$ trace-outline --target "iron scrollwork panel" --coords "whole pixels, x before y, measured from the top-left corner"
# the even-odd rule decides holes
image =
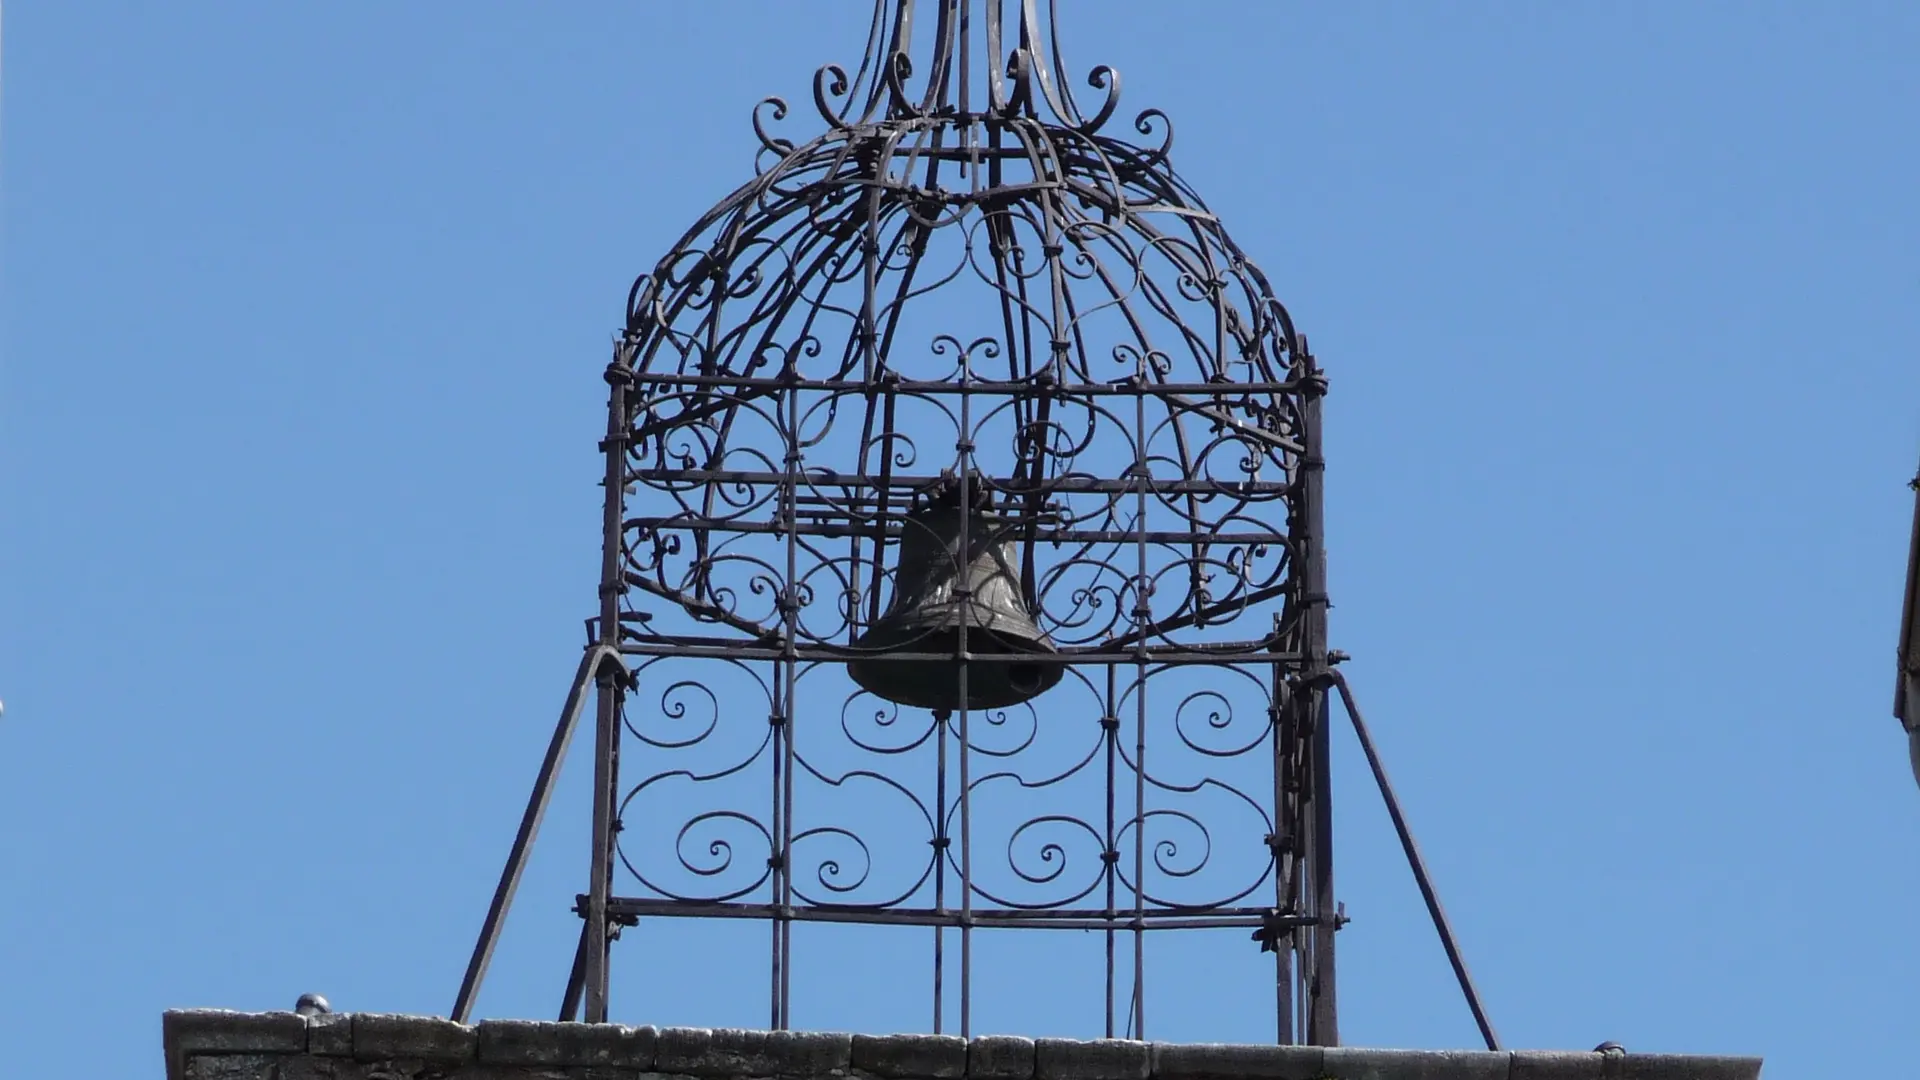
[[[1089,76],[1100,100],[1084,111],[1062,79],[1050,4],[946,4],[914,31],[912,0],[879,0],[864,62],[820,69],[812,98],[826,132],[802,143],[776,133],[789,105],[771,98],[755,111],[757,175],[704,216],[629,294],[621,354],[633,377],[621,466],[619,643],[636,677],[624,705],[618,850],[627,888],[693,914],[730,904],[781,920],[807,910],[939,925],[1126,927],[1269,924],[1301,895],[1294,841],[1306,795],[1296,680],[1311,669],[1320,599],[1303,592],[1301,567],[1314,543],[1302,516],[1318,376],[1267,281],[1168,162],[1173,129],[1155,109],[1133,120],[1145,146],[1114,135],[1120,77],[1104,67]],[[899,707],[859,689],[846,674],[854,644],[887,608],[908,511],[956,482],[992,510],[991,526],[1017,553],[1021,593],[1065,674],[1058,685],[1023,705],[953,713]],[[969,32],[986,60],[972,99],[962,78]],[[907,45],[930,31],[933,61],[916,69]]]

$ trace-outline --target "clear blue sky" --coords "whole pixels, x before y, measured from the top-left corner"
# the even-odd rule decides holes
[[[1327,453],[1334,630],[1501,1032],[1514,1045],[1765,1053],[1773,1078],[1906,1074],[1920,984],[1920,801],[1890,709],[1893,646],[1920,427],[1916,102],[1920,100],[1920,6],[1905,3],[1331,4],[1125,0],[1072,19],[1071,63],[1120,67],[1130,108],[1164,107],[1178,122],[1177,163],[1266,270],[1332,375]],[[601,372],[630,280],[751,167],[750,106],[767,93],[805,99],[815,64],[857,59],[864,3],[21,3],[7,6],[4,79],[5,347],[1,379],[0,1058],[11,1076],[57,1073],[81,1046],[95,1076],[159,1076],[159,1011],[170,1006],[284,1007],[314,989],[343,1009],[446,1012],[595,601]],[[1340,744],[1343,1025],[1352,1044],[1468,1047],[1475,1037],[1352,745]],[[482,1004],[484,1015],[549,1016],[566,973],[586,852],[581,756],[568,773]],[[759,939],[636,934],[616,952],[615,1018],[628,1022],[758,1024]],[[886,963],[892,946],[802,966],[796,1024],[886,1030],[922,1022],[862,966]],[[1264,1001],[1200,1005],[1169,989],[1154,1007],[1155,1038],[1267,1038]],[[996,1009],[1035,1033],[1092,1034],[1098,1010],[1007,981]],[[1238,945],[1191,954],[1196,980],[1258,961]]]

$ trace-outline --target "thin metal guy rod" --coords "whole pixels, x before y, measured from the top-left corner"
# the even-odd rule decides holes
[[[588,945],[588,924],[583,917],[580,937],[564,993],[558,1017],[559,1022],[573,1022],[577,1020],[584,987],[585,971],[585,956]]]
[[[1398,800],[1388,779],[1357,704],[1343,674],[1336,669],[1331,674],[1381,793],[1441,942],[1488,1050],[1499,1051],[1501,1046],[1457,945],[1452,929],[1431,882],[1416,842],[1407,825]]]
[[[617,650],[602,644],[589,648],[583,656],[535,782],[517,834],[504,867],[450,1017],[455,1023],[467,1022],[496,945],[507,912],[510,907],[553,790],[553,784],[565,756],[583,704],[585,692],[603,662],[620,663]]]

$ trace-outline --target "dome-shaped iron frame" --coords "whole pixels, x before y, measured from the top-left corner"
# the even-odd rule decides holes
[[[1145,935],[1170,929],[1234,931],[1274,958],[1279,1039],[1336,1044],[1332,870],[1328,714],[1338,656],[1327,650],[1319,405],[1327,383],[1266,279],[1169,164],[1172,126],[1154,109],[1119,123],[1119,74],[1093,69],[1097,105],[1084,109],[1063,79],[1052,6],[1029,0],[877,0],[862,64],[819,70],[811,98],[824,132],[799,144],[777,133],[790,105],[770,98],[754,111],[757,175],[702,217],[633,287],[611,365],[601,606],[561,730],[597,684],[595,858],[565,1015],[605,1020],[610,939],[662,916],[770,921],[770,1025],[792,1024],[793,927],[813,922],[926,926],[932,935],[931,1028],[971,1032],[975,934],[1067,928],[1104,934],[1105,1034],[1143,1038],[1147,1012]],[[1021,587],[1065,674],[1048,693],[1012,709],[930,712],[874,700],[845,677],[857,637],[884,610],[904,516],[936,493],[955,491],[1019,551]],[[566,741],[558,732],[455,1013],[464,1019]]]

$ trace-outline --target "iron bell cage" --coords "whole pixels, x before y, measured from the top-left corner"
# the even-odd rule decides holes
[[[1182,929],[1236,932],[1252,961],[1271,964],[1277,1039],[1337,1044],[1329,745],[1330,697],[1345,690],[1328,647],[1322,522],[1321,371],[1267,280],[1170,164],[1171,124],[1157,109],[1119,122],[1120,75],[1095,67],[1088,101],[1063,79],[1055,5],[1007,0],[876,0],[861,64],[817,71],[811,101],[825,132],[798,144],[776,132],[790,105],[774,97],[756,107],[757,170],[633,284],[610,366],[600,613],[453,1013],[467,1018],[577,715],[596,700],[592,869],[561,1017],[605,1021],[612,939],[682,917],[765,922],[769,1025],[790,1026],[796,923],[921,927],[931,1029],[971,1033],[978,936],[1066,930],[1096,934],[1107,1036],[1145,1037],[1148,936]],[[1371,748],[1362,738],[1482,1030],[1495,1045]]]

